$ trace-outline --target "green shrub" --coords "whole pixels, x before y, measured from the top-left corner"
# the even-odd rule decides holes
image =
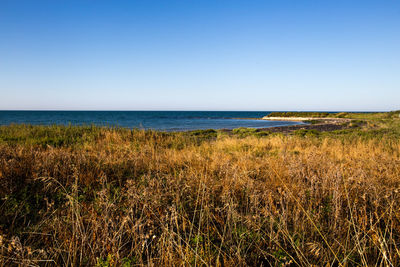
[[[295,131],[294,130],[294,135],[305,137],[318,136],[321,134],[319,131],[312,129],[309,130],[305,129],[300,129]]]

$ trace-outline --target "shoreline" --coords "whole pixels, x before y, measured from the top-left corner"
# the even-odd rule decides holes
[[[266,131],[274,132],[289,133],[298,130],[316,130],[322,132],[328,132],[337,130],[341,130],[349,128],[348,122],[352,121],[352,119],[343,118],[311,117],[270,117],[266,116],[262,118],[262,120],[279,121],[287,121],[304,122],[304,124],[293,125],[287,126],[280,126],[276,127],[264,128],[261,130]],[[311,122],[317,122],[315,123],[309,123]]]
[[[279,125],[268,127],[248,127],[226,128],[218,128],[196,129],[175,129],[171,130],[163,129],[153,129],[149,128],[147,129],[132,127],[113,126],[107,125],[70,125],[58,124],[48,125],[24,124],[20,124],[0,125],[0,127],[26,126],[37,127],[44,127],[48,128],[57,127],[75,127],[80,128],[91,127],[111,129],[116,128],[121,128],[129,130],[138,130],[159,132],[172,133],[187,133],[199,131],[206,131],[210,130],[217,131],[228,132],[230,133],[237,129],[243,128],[248,129],[253,129],[257,132],[274,132],[289,133],[298,130],[303,129],[307,130],[311,129],[321,131],[321,132],[330,131],[348,128],[347,124],[340,123],[336,121],[325,121],[321,120],[321,122],[314,124],[309,123],[306,121],[300,121],[296,120],[297,124],[287,125]],[[286,122],[283,119],[282,122]]]
[[[302,124],[298,125],[282,126],[258,129],[258,130],[263,131],[267,131],[277,133],[289,133],[293,132],[297,130],[314,130],[322,132],[328,132],[338,130],[348,129],[349,127],[348,125],[333,123],[325,123],[321,124]]]
[[[343,118],[339,118],[321,117],[271,117],[265,116],[261,119],[263,120],[278,121],[319,121],[324,122],[322,121],[339,122],[346,122],[351,121],[351,119]]]
[[[248,127],[254,129],[258,132],[263,132],[282,133],[287,134],[299,130],[314,130],[322,132],[328,132],[338,130],[348,129],[349,127],[348,122],[352,121],[352,119],[344,118],[315,117],[314,117],[271,117],[265,116],[261,118],[254,118],[257,120],[281,121],[283,122],[288,121],[297,122],[300,124],[279,126],[265,127],[258,128]],[[221,129],[227,132],[232,132],[232,129]]]

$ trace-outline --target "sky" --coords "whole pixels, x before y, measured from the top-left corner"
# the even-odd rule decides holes
[[[280,0],[270,1],[174,0],[162,1],[148,0],[136,1],[108,0],[0,0],[0,110],[200,110],[321,111],[384,111],[400,109],[400,1],[364,0],[360,1],[324,0],[316,1]]]

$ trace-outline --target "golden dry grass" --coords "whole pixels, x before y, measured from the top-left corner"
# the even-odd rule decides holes
[[[400,195],[400,143],[397,139],[355,138],[276,136],[239,138],[232,136],[204,139],[185,135],[115,129],[93,129],[93,138],[55,146],[23,142],[0,142],[0,259],[1,265],[19,264],[37,266],[70,265],[127,266],[143,265],[160,266],[198,265],[205,266],[266,266],[309,265],[360,266],[372,265],[395,266],[400,265]]]

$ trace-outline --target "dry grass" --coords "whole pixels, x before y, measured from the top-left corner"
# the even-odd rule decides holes
[[[398,266],[400,262],[400,194],[400,142],[396,139],[373,139],[324,137],[276,136],[239,138],[226,136],[207,139],[185,135],[115,129],[101,129],[83,130],[77,142],[61,142],[54,146],[29,142],[24,139],[0,142],[0,265],[20,264],[35,266],[72,265],[125,266],[144,265],[161,266],[194,265],[217,266],[251,265],[276,266],[299,265],[304,266],[329,264],[336,266],[362,266],[369,265]],[[54,129],[47,128],[46,139]],[[86,138],[92,132],[94,138]]]

